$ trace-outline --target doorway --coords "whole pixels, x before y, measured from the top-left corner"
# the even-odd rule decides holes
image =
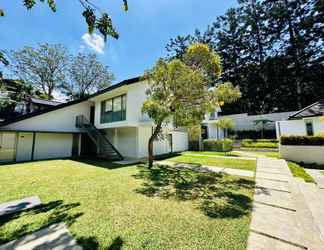
[[[15,161],[16,148],[17,134],[13,132],[4,132],[0,133],[0,162],[10,162]]]
[[[90,109],[90,122],[93,126],[94,125],[95,111],[95,106],[91,106]]]

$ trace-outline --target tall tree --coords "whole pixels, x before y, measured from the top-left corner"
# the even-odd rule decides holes
[[[45,94],[48,100],[53,99],[53,92],[58,89],[61,84],[65,83],[68,70],[69,57],[66,48],[63,46],[58,44],[52,45],[45,43],[46,44],[41,44],[36,48],[29,47],[25,47],[20,50],[12,52],[12,56],[15,62],[12,66],[14,71],[20,79],[29,84],[33,86],[44,94]]]
[[[87,54],[85,53],[78,53],[78,55],[72,58],[72,62],[69,68],[69,72],[70,78],[68,82],[62,85],[63,91],[70,99],[77,99],[82,98],[88,95],[101,89],[109,86],[114,78],[113,74],[109,71],[108,67],[103,65],[102,63],[97,60],[96,54],[92,53]]]
[[[148,82],[150,87],[147,92],[149,98],[143,103],[142,112],[147,114],[154,121],[155,125],[151,136],[148,143],[149,163],[149,168],[153,167],[153,143],[162,134],[163,126],[173,120],[177,126],[191,126],[200,124],[203,119],[205,114],[214,111],[220,101],[232,101],[237,100],[240,96],[240,91],[229,84],[225,85],[220,85],[210,91],[210,80],[221,75],[221,68],[219,56],[210,50],[207,45],[199,44],[194,44],[189,47],[184,55],[182,60],[176,59],[167,62],[161,58],[152,69],[146,72],[144,77]]]

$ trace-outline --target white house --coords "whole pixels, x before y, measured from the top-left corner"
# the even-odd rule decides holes
[[[324,100],[321,100],[301,110],[292,114],[287,120],[277,121],[276,124],[276,133],[278,140],[282,136],[288,136],[292,135],[301,136],[306,136],[306,135],[310,136],[315,135],[319,133],[324,133],[324,121],[322,121],[320,117],[324,115]]]
[[[146,91],[148,84],[137,77],[120,82],[94,94],[84,99],[65,103],[29,114],[23,115],[13,120],[0,123],[0,161],[24,161],[90,155],[100,156],[111,160],[125,158],[135,159],[147,157],[147,146],[154,124],[147,116],[142,114],[141,109],[143,103],[146,99]],[[176,128],[171,123],[163,129],[164,139],[154,143],[154,150],[156,155],[187,150],[188,146],[188,136],[185,128]]]

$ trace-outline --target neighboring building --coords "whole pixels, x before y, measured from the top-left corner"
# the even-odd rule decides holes
[[[50,107],[55,106],[62,104],[62,102],[60,102],[52,100],[46,100],[33,97],[28,97],[27,99],[22,102],[16,105],[15,111],[21,114],[25,114],[35,112],[37,111],[46,109]]]
[[[306,135],[310,136],[315,135],[319,133],[324,133],[324,121],[322,121],[320,117],[324,115],[324,100],[321,100],[289,116],[288,120],[276,122],[276,130],[277,138],[280,138],[280,136],[288,136],[292,135],[301,136],[306,136]]]
[[[147,156],[147,146],[154,124],[147,116],[142,114],[141,109],[143,103],[146,99],[147,82],[143,81],[138,78],[133,78],[111,86],[88,97],[83,99],[57,105],[32,113],[23,115],[12,120],[0,124],[0,161],[20,161],[92,155],[114,160],[125,158],[142,158]],[[186,130],[181,128],[176,128],[170,123],[164,130],[165,139],[154,142],[154,151],[155,155],[187,150],[188,146],[188,136]]]

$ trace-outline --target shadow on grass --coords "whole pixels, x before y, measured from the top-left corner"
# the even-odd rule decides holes
[[[81,205],[78,203],[74,203],[66,204],[61,200],[55,200],[30,209],[26,210],[10,215],[0,217],[0,228],[8,223],[26,216],[31,216],[44,213],[48,213],[45,219],[40,222],[32,222],[19,225],[14,231],[4,234],[0,234],[0,244],[2,244],[19,238],[25,235],[30,234],[34,232],[49,226],[56,223],[63,222],[68,226],[74,223],[78,217],[82,216],[84,213],[73,213],[69,211]]]
[[[197,201],[199,209],[206,215],[212,218],[237,218],[249,214],[252,207],[252,201],[251,197],[254,187],[254,181],[243,178],[235,178],[225,174],[219,173],[203,172],[192,169],[180,169],[164,165],[154,166],[151,170],[144,165],[138,165],[139,172],[134,177],[138,179],[143,179],[144,181],[141,188],[136,189],[135,191],[149,197],[159,197],[165,199],[176,199],[182,201],[192,200]]]
[[[91,236],[89,237],[81,237],[77,239],[78,244],[81,245],[84,250],[95,250],[99,249],[99,243],[96,237]],[[115,238],[110,245],[110,246],[105,247],[102,249],[109,250],[118,250],[122,249],[124,242],[121,237],[120,238],[119,236]]]
[[[92,158],[79,158],[77,159],[71,159],[74,161],[90,165],[97,167],[108,169],[116,169],[129,166],[134,164],[125,165],[117,164],[107,160],[95,158],[91,159]]]

